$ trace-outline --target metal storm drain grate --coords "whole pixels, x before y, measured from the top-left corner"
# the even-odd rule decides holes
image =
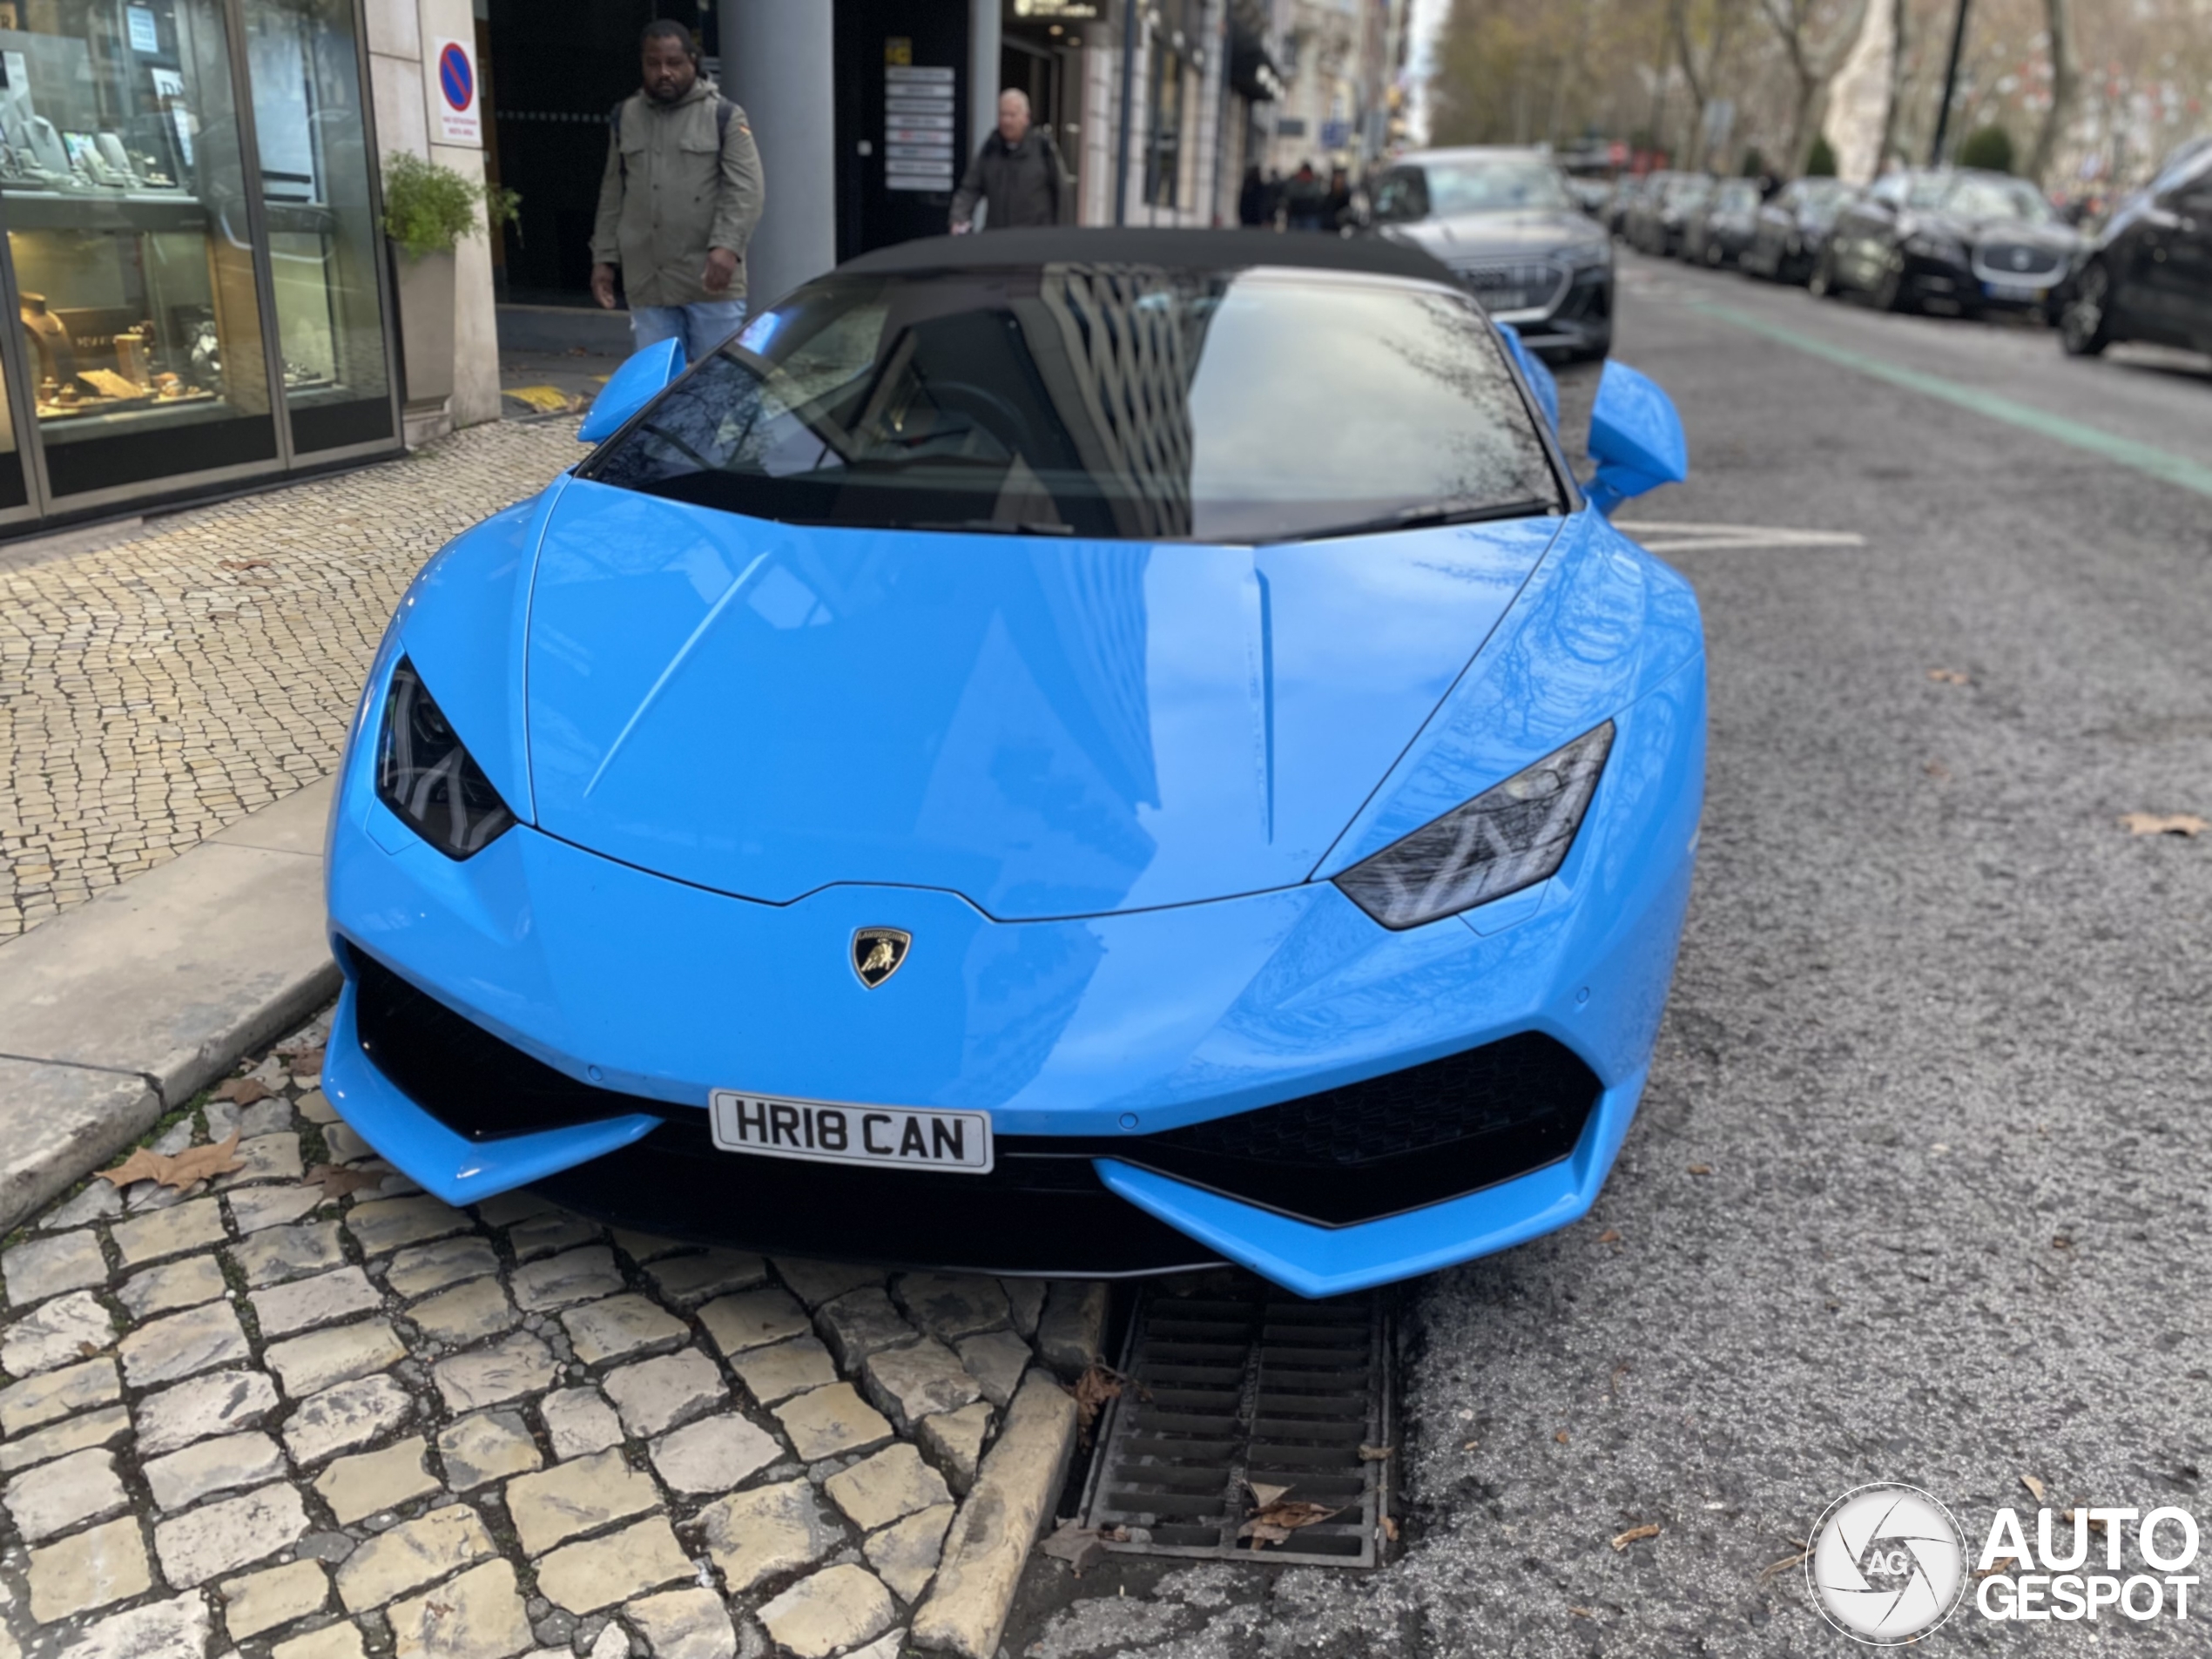
[[[1186,1297],[1147,1286],[1134,1313],[1121,1371],[1130,1384],[1109,1407],[1084,1495],[1083,1527],[1136,1534],[1108,1548],[1116,1553],[1303,1564],[1372,1567],[1386,1501],[1388,1460],[1361,1452],[1388,1446],[1391,1427],[1386,1316],[1378,1298],[1304,1302],[1256,1281]],[[1261,1548],[1238,1534],[1255,1507],[1252,1488],[1281,1488],[1280,1500],[1337,1512]]]

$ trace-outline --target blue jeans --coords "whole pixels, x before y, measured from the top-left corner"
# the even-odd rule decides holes
[[[745,325],[748,301],[740,298],[698,302],[680,307],[631,307],[634,352],[671,337],[683,341],[686,363],[697,362]]]

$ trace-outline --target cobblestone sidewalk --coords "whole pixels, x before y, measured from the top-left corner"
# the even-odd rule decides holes
[[[430,553],[471,523],[536,490],[579,455],[572,420],[536,424],[498,423],[471,428],[401,461],[156,519],[111,545],[13,570],[0,556],[0,941],[174,855],[334,767],[361,677],[401,590]]]
[[[180,1192],[144,1180],[120,1192],[97,1178],[0,1250],[0,1658],[504,1659],[726,1659],[769,1652],[889,1659],[910,1639],[986,1656],[1074,1429],[1074,1404],[1043,1367],[1079,1374],[1103,1336],[1104,1286],[911,1275],[711,1250],[601,1228],[523,1196],[454,1211],[381,1165],[314,1086],[327,1015],[255,1061],[152,1143],[171,1157],[237,1133],[244,1170]]]

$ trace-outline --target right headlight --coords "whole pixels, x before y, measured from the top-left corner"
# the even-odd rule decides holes
[[[1609,263],[1611,253],[1610,243],[1604,241],[1594,241],[1588,243],[1574,245],[1562,250],[1560,256],[1568,266],[1578,268]]]
[[[514,824],[514,817],[492,784],[468,752],[408,660],[402,656],[394,670],[376,748],[376,790],[379,799],[435,848],[455,860],[465,860],[482,849]]]
[[[1552,876],[1570,849],[1601,775],[1615,730],[1610,720],[1334,878],[1334,884],[1380,925],[1393,930],[1407,929],[1518,891]]]

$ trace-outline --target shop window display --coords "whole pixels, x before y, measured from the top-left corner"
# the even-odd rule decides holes
[[[37,421],[51,492],[57,500],[155,479],[274,459],[278,454],[223,8],[211,0],[3,0],[0,26],[0,212],[6,221],[31,409]]]
[[[370,192],[368,158],[351,5],[347,0],[245,0],[242,8],[286,398],[296,449],[306,453],[391,436],[394,428],[376,262],[378,229]]]

